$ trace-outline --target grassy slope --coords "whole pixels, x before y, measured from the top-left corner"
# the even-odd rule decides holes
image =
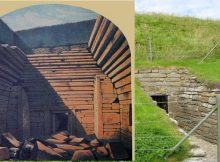
[[[197,75],[202,80],[206,80],[213,83],[218,83],[220,79],[220,46],[213,53],[203,64],[199,64],[200,61],[204,56],[220,39],[220,21],[204,20],[188,17],[179,17],[157,14],[152,14],[150,15],[136,15],[136,58],[135,63],[137,69],[156,66],[169,67],[171,66],[188,68],[192,73]],[[139,162],[143,159],[150,161],[157,161],[155,162],[165,161],[163,158],[166,153],[165,150],[150,150],[150,149],[166,147],[167,148],[174,146],[181,137],[174,125],[169,120],[165,113],[152,104],[136,104],[135,111],[136,109],[136,158]],[[136,103],[152,103],[151,99],[142,90],[139,85],[136,85]],[[180,148],[182,149],[167,161],[180,161],[186,157],[187,157],[187,151],[190,146],[186,143]],[[148,61],[147,57],[149,54],[146,43],[149,36],[152,40],[153,52],[153,62]],[[160,137],[162,136],[173,136],[170,138]],[[149,121],[156,121],[155,123]],[[147,150],[149,151],[144,151],[141,149]],[[138,138],[143,137],[145,138]]]
[[[163,157],[167,154],[167,150],[161,150],[164,149],[168,149],[174,146],[182,137],[176,128],[175,124],[172,123],[164,111],[153,104],[152,100],[150,98],[140,87],[140,85],[136,85],[135,90],[135,100],[136,104],[135,108],[136,112],[135,120],[136,124],[136,159],[137,161],[158,162],[163,162],[165,161]],[[187,157],[187,151],[189,146],[186,142],[175,155],[168,159],[169,162],[178,162]],[[140,104],[138,103],[150,103],[148,104]]]
[[[172,66],[185,67],[189,69],[194,73],[198,75],[201,79],[205,79],[215,83],[219,81],[220,75],[220,46],[213,52],[212,56],[207,59],[204,64],[197,64],[203,57],[220,39],[220,21],[206,20],[202,20],[194,18],[188,17],[179,17],[157,14],[152,14],[146,15],[136,14],[136,58],[135,63],[137,69],[148,67],[157,66]],[[153,64],[146,59],[149,54],[146,43],[148,36],[152,38],[153,53],[154,59]]]

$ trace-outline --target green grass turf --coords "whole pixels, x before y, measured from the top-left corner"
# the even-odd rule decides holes
[[[188,142],[184,143],[176,153],[168,159],[166,161],[164,158],[168,151],[167,149],[169,149],[177,144],[179,140],[184,136],[179,133],[175,124],[171,122],[165,111],[156,106],[151,99],[141,88],[136,80],[135,93],[135,124],[136,132],[135,136],[136,150],[136,161],[157,162],[163,162],[167,161],[172,162],[178,162],[182,160],[188,156],[189,145]]]
[[[220,81],[220,47],[218,46],[203,64],[198,64],[201,60],[206,54],[220,39],[220,21],[208,20],[203,20],[195,18],[189,17],[180,17],[168,15],[156,14],[136,14],[136,46],[135,63],[136,69],[139,69],[156,66],[167,67],[171,66],[184,67],[188,69],[193,73],[199,76],[200,79],[210,81],[208,82],[217,83]],[[149,49],[147,46],[147,39],[149,36],[152,39],[153,61],[149,61]]]

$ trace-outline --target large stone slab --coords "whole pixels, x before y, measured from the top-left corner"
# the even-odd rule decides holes
[[[66,142],[62,140],[52,139],[54,138],[50,138],[46,140],[46,142],[54,144],[64,144]]]
[[[0,160],[8,160],[9,158],[9,149],[6,147],[0,147]]]
[[[60,141],[64,141],[68,140],[68,136],[63,132],[58,132],[60,133],[56,133],[50,136],[53,138]]]
[[[206,152],[203,150],[199,148],[193,148],[195,149],[191,149],[189,155],[191,157],[205,157],[206,156]]]
[[[3,133],[1,139],[1,146],[8,147],[8,148],[11,147],[20,147],[21,143],[21,142],[16,139],[11,133]]]
[[[42,143],[38,141],[36,143],[30,159],[33,160],[60,160],[64,158],[59,154],[59,153],[55,151],[51,148],[46,146]]]
[[[71,154],[73,154],[75,151],[84,149],[84,147],[80,146],[76,146],[68,144],[58,144],[57,147],[70,153]]]
[[[74,161],[82,161],[86,160],[90,161],[91,160],[95,160],[95,158],[93,154],[90,150],[80,150],[76,151],[73,155],[73,156],[71,160]]]

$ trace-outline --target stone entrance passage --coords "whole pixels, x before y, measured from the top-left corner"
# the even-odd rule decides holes
[[[168,96],[167,95],[157,94],[155,95],[151,95],[151,97],[155,102],[156,100],[157,106],[158,106],[166,111],[166,113],[169,113],[168,108]]]
[[[171,68],[153,68],[142,70],[136,71],[136,76],[139,80],[143,89],[148,93],[152,95],[152,99],[156,101],[158,106],[163,108],[167,111],[168,109],[169,116],[173,118],[178,122],[178,126],[183,129],[187,132],[194,128],[196,124],[203,119],[203,118],[216,104],[216,95],[220,94],[219,89],[217,89],[211,84],[206,82],[199,79],[195,75],[190,73],[187,69],[181,68],[169,67]],[[217,143],[217,122],[216,113],[215,113],[194,133],[199,136],[205,140],[213,143]],[[167,97],[162,95],[157,94],[164,94],[168,95],[168,99]],[[161,104],[157,102],[162,102]]]

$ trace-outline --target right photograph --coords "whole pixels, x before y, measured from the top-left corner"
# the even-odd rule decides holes
[[[220,143],[220,111],[220,13],[216,11],[220,6],[218,1],[213,0],[212,5],[207,2],[202,1],[196,4],[195,0],[188,0],[183,2],[172,0],[159,2],[155,0],[143,1],[145,0],[136,0],[136,20],[135,24],[136,34],[135,79],[135,157],[137,161],[156,162],[220,162],[220,150],[218,147]]]

